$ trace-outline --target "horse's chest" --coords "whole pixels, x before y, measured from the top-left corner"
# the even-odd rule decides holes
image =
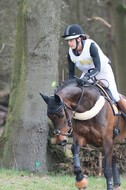
[[[89,126],[91,127],[84,125],[86,126],[81,127],[81,125],[79,129],[75,127],[74,130],[74,131],[78,137],[78,140],[82,139],[81,140],[81,144],[92,144],[97,146],[101,146],[102,144],[102,137],[99,131],[92,126]]]

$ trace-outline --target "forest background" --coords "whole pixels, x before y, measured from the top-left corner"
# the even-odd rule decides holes
[[[126,95],[125,77],[126,75],[126,6],[126,0],[62,0],[58,1],[54,0],[50,1],[38,0],[34,1],[24,0],[12,1],[14,0],[1,0],[0,3],[0,104],[1,118],[0,129],[1,133],[4,132],[0,140],[0,155],[1,165],[7,167],[12,167],[20,169],[35,171],[38,163],[39,163],[38,171],[42,172],[47,171],[50,165],[49,163],[56,162],[51,157],[50,152],[47,151],[47,143],[49,128],[49,122],[46,116],[46,107],[39,97],[39,91],[45,92],[50,96],[54,91],[56,82],[57,86],[60,82],[66,80],[68,75],[67,58],[68,47],[66,42],[62,38],[65,28],[69,25],[75,23],[79,24],[90,37],[92,39],[97,42],[104,52],[110,59],[115,76],[119,92]],[[76,75],[80,77],[80,72],[76,69]],[[8,103],[9,105],[9,116],[7,115],[8,109]],[[27,152],[31,153],[28,156]],[[9,98],[11,99],[9,104]]]

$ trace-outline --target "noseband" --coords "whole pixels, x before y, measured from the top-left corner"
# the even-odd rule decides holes
[[[72,122],[78,107],[82,99],[84,92],[84,87],[82,87],[82,92],[76,107],[75,110],[74,110],[70,107],[66,105],[65,104],[63,100],[62,101],[62,105],[64,109],[67,121],[66,119],[65,123],[61,126],[56,128],[58,129],[54,130],[54,134],[57,135],[70,136],[72,132]],[[74,111],[74,114],[73,115],[71,121],[67,110],[67,108],[68,108],[73,111]],[[67,123],[69,128],[69,129],[66,133],[62,133],[60,132],[66,125]]]
[[[69,136],[72,132],[71,128],[72,124],[72,120],[70,120],[69,115],[67,110],[67,106],[65,104],[63,100],[62,101],[62,105],[64,109],[67,121],[66,119],[65,123],[61,126],[56,128],[58,129],[54,130],[54,134],[57,135]],[[70,128],[67,133],[63,133],[59,132],[66,126],[67,123],[69,128],[70,126]]]

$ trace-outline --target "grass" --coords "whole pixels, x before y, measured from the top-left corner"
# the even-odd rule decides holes
[[[43,175],[38,175],[26,172],[17,171],[13,170],[8,170],[0,169],[0,190],[77,190],[77,189],[74,184],[75,184],[75,176],[53,174]],[[87,190],[93,190],[91,189],[100,190],[106,190],[106,183],[105,178],[101,177],[90,177],[88,178],[89,182],[88,185]],[[126,188],[126,179],[125,177],[121,177],[121,181],[122,185],[121,186],[121,190],[125,190]]]

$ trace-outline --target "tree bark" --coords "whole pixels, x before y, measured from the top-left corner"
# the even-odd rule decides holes
[[[119,0],[111,1],[113,0],[109,1],[108,2],[108,8],[111,22],[112,28],[111,27],[112,45],[113,64],[113,70],[114,68],[117,83],[118,87],[118,89],[122,94],[126,95],[125,78],[126,80],[126,57],[125,53],[126,47],[126,10],[126,0],[122,1],[124,0],[117,1]]]
[[[12,69],[14,53],[14,44],[15,30],[16,24],[17,6],[17,0],[13,1],[14,0],[0,0],[0,92],[3,91],[9,91],[10,89],[10,81]]]
[[[11,167],[23,170],[38,171],[44,173],[48,168],[47,140],[48,132],[48,120],[46,116],[47,109],[45,104],[42,100],[39,94],[40,91],[49,95],[53,92],[52,82],[57,80],[58,55],[59,43],[58,44],[59,37],[59,33],[60,11],[61,1],[57,0],[35,0],[37,1],[29,0],[19,0],[19,6],[17,22],[17,30],[15,52],[15,56],[12,80],[11,92],[10,96],[9,107],[9,112],[7,122],[4,133],[0,141],[3,142],[4,146],[0,153],[1,158],[1,162],[4,167]]]

